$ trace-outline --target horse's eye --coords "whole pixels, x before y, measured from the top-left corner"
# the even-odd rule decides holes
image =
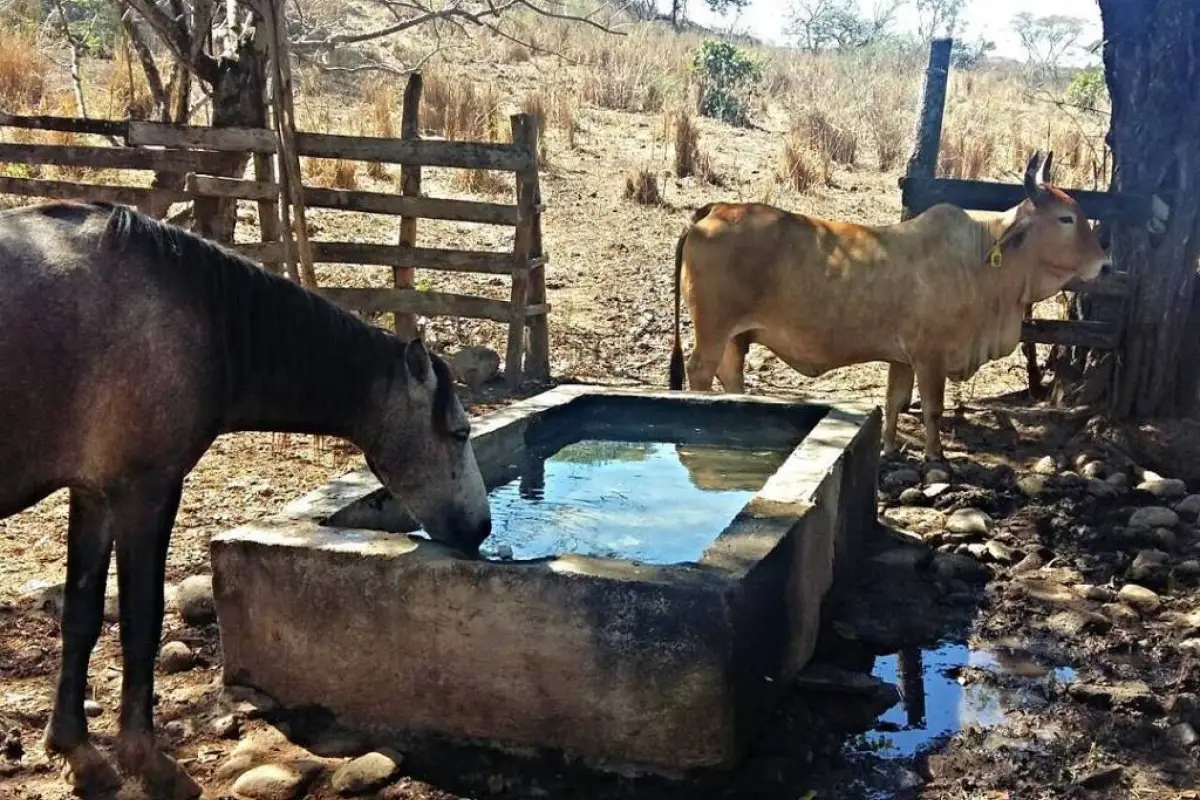
[[[1067,215],[1058,217],[1058,221],[1062,223],[1067,225],[1074,224],[1075,220],[1074,217]]]
[[[470,428],[459,428],[451,431],[451,434],[454,439],[461,442],[466,442],[470,436]]]

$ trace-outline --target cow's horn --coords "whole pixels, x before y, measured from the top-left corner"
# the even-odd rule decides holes
[[[1037,183],[1039,187],[1051,183],[1051,168],[1053,156],[1053,151],[1049,151],[1040,166],[1037,175]]]
[[[1024,178],[1024,188],[1028,198],[1036,203],[1044,196],[1046,191],[1043,182],[1045,164],[1051,159],[1042,160],[1040,151],[1035,151],[1027,165]]]

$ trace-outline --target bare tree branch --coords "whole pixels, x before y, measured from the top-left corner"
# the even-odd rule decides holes
[[[129,43],[141,64],[155,107],[156,117],[166,120],[169,113],[169,93],[163,84],[160,72],[155,61],[149,45],[145,40],[140,29],[133,20],[131,12],[127,10],[121,17],[121,23],[128,38]]]
[[[216,79],[216,64],[212,57],[200,51],[195,58],[192,57],[193,47],[192,39],[182,19],[173,19],[165,13],[151,0],[115,0],[141,15],[179,62],[192,71],[202,80],[211,83]],[[204,36],[203,32],[198,31],[196,36]]]

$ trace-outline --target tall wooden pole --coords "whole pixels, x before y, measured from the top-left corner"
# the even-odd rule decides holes
[[[402,111],[401,138],[407,140],[420,139],[420,126],[419,117],[422,86],[422,76],[420,72],[413,72],[409,76],[404,94]],[[401,195],[409,197],[420,197],[422,176],[420,165],[416,164],[402,164],[401,169]],[[417,239],[417,217],[401,216],[398,245],[402,247],[415,247]],[[394,328],[397,335],[406,339],[415,338],[417,333],[415,315],[402,312],[394,312]],[[415,270],[410,267],[395,267],[393,271],[394,285],[397,289],[414,289]]]

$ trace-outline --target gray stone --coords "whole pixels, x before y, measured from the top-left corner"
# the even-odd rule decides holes
[[[915,486],[921,483],[921,476],[916,470],[909,468],[899,468],[886,473],[881,482],[882,488],[886,491],[895,491],[910,487]]]
[[[1175,527],[1179,522],[1178,514],[1168,508],[1157,506],[1149,506],[1137,509],[1131,514],[1128,525],[1133,528],[1146,529],[1160,527]]]
[[[906,506],[920,506],[928,504],[928,500],[925,494],[921,489],[914,487],[910,487],[903,490],[899,497],[900,504]]]
[[[1140,622],[1140,615],[1127,605],[1117,602],[1113,602],[1103,606],[1101,612],[1116,624],[1130,625]]]
[[[1010,564],[1014,559],[1016,552],[1011,548],[993,539],[986,543],[987,552],[994,561],[1004,564]]]
[[[924,487],[923,492],[926,497],[932,500],[939,496],[949,489],[950,489],[950,484],[946,482],[938,482],[928,484]]]
[[[1086,632],[1104,633],[1111,628],[1111,622],[1107,617],[1095,612],[1080,610],[1068,610],[1054,613],[1042,623],[1043,627],[1066,638],[1072,638]]]
[[[1143,585],[1158,588],[1164,587],[1167,581],[1169,556],[1164,552],[1157,550],[1142,550],[1137,555],[1129,568],[1128,575],[1130,580]]]
[[[213,594],[212,575],[199,575],[190,577],[181,582],[176,594],[176,607],[181,618],[190,625],[199,626],[210,624],[216,620],[216,615]]]
[[[195,664],[195,656],[189,647],[181,641],[171,641],[162,646],[159,657],[160,668],[164,674],[172,674],[190,670]]]
[[[1175,568],[1175,573],[1178,577],[1188,579],[1195,578],[1200,576],[1200,560],[1188,559],[1177,564]]]
[[[1168,743],[1177,748],[1181,749],[1185,749],[1190,747],[1197,742],[1200,738],[1192,725],[1186,722],[1182,722],[1174,725],[1169,728],[1166,733],[1166,739]]]
[[[1118,489],[1105,481],[1096,479],[1088,479],[1087,490],[1089,494],[1100,499],[1109,499],[1117,497],[1120,494]]]
[[[951,480],[951,474],[943,469],[934,467],[927,470],[924,477],[924,482],[926,486],[932,486],[936,484],[949,484]]]
[[[1117,592],[1110,588],[1106,587],[1085,584],[1075,587],[1080,596],[1086,599],[1102,603],[1111,603],[1117,601]]]
[[[946,520],[946,529],[953,533],[961,535],[986,536],[990,531],[993,523],[991,518],[986,513],[973,508],[964,508],[954,511]]]
[[[89,699],[84,701],[84,711],[86,716],[93,718],[100,716],[103,712],[103,708],[98,702]]]
[[[481,346],[470,346],[457,351],[446,358],[452,372],[457,379],[472,389],[477,389],[493,379],[499,374],[501,358],[493,349]]]
[[[988,554],[988,550],[986,545],[979,543],[967,544],[967,551],[971,556],[977,560],[982,561],[986,559]]]
[[[1058,464],[1052,456],[1047,455],[1038,460],[1033,467],[1033,472],[1040,475],[1055,475],[1058,471]]]
[[[1146,683],[1139,681],[1127,681],[1101,685],[1075,681],[1069,684],[1067,690],[1070,695],[1083,702],[1106,708],[1131,708],[1148,712],[1162,711],[1162,703]]]
[[[1105,482],[1116,489],[1121,490],[1125,490],[1128,486],[1129,480],[1127,474],[1118,472],[1106,477]]]
[[[1175,510],[1180,516],[1191,519],[1195,519],[1200,516],[1200,494],[1193,494],[1187,496],[1174,506]]]
[[[1161,599],[1153,590],[1134,584],[1125,584],[1118,593],[1118,599],[1142,613],[1148,613],[1156,611],[1161,605]]]
[[[1084,477],[1090,479],[1103,479],[1107,471],[1107,467],[1102,461],[1088,461],[1080,470],[1080,474]]]
[[[1175,533],[1171,529],[1163,527],[1153,528],[1150,534],[1149,538],[1161,547],[1168,550],[1174,549],[1177,542],[1177,538]]]
[[[232,791],[235,797],[246,800],[293,800],[303,791],[304,775],[295,769],[279,765],[270,764],[255,767],[243,773],[233,784]]]
[[[1047,490],[1048,483],[1046,476],[1034,474],[1024,475],[1017,479],[1016,484],[1018,490],[1028,497],[1034,498],[1043,495]]]
[[[335,772],[331,781],[331,788],[345,796],[362,794],[380,789],[392,780],[399,770],[399,765],[393,756],[399,758],[397,754],[388,755],[378,752],[372,752],[348,762]]]
[[[211,721],[208,727],[211,734],[222,739],[237,739],[240,734],[241,728],[241,723],[238,715],[234,714],[226,714]]]
[[[1104,789],[1114,784],[1122,778],[1124,768],[1119,765],[1109,765],[1090,769],[1083,773],[1075,780],[1076,784],[1082,788],[1094,790]]]
[[[1183,480],[1176,479],[1161,479],[1145,481],[1137,486],[1138,490],[1147,492],[1160,499],[1167,500],[1175,499],[1184,497],[1186,493],[1186,486]]]

